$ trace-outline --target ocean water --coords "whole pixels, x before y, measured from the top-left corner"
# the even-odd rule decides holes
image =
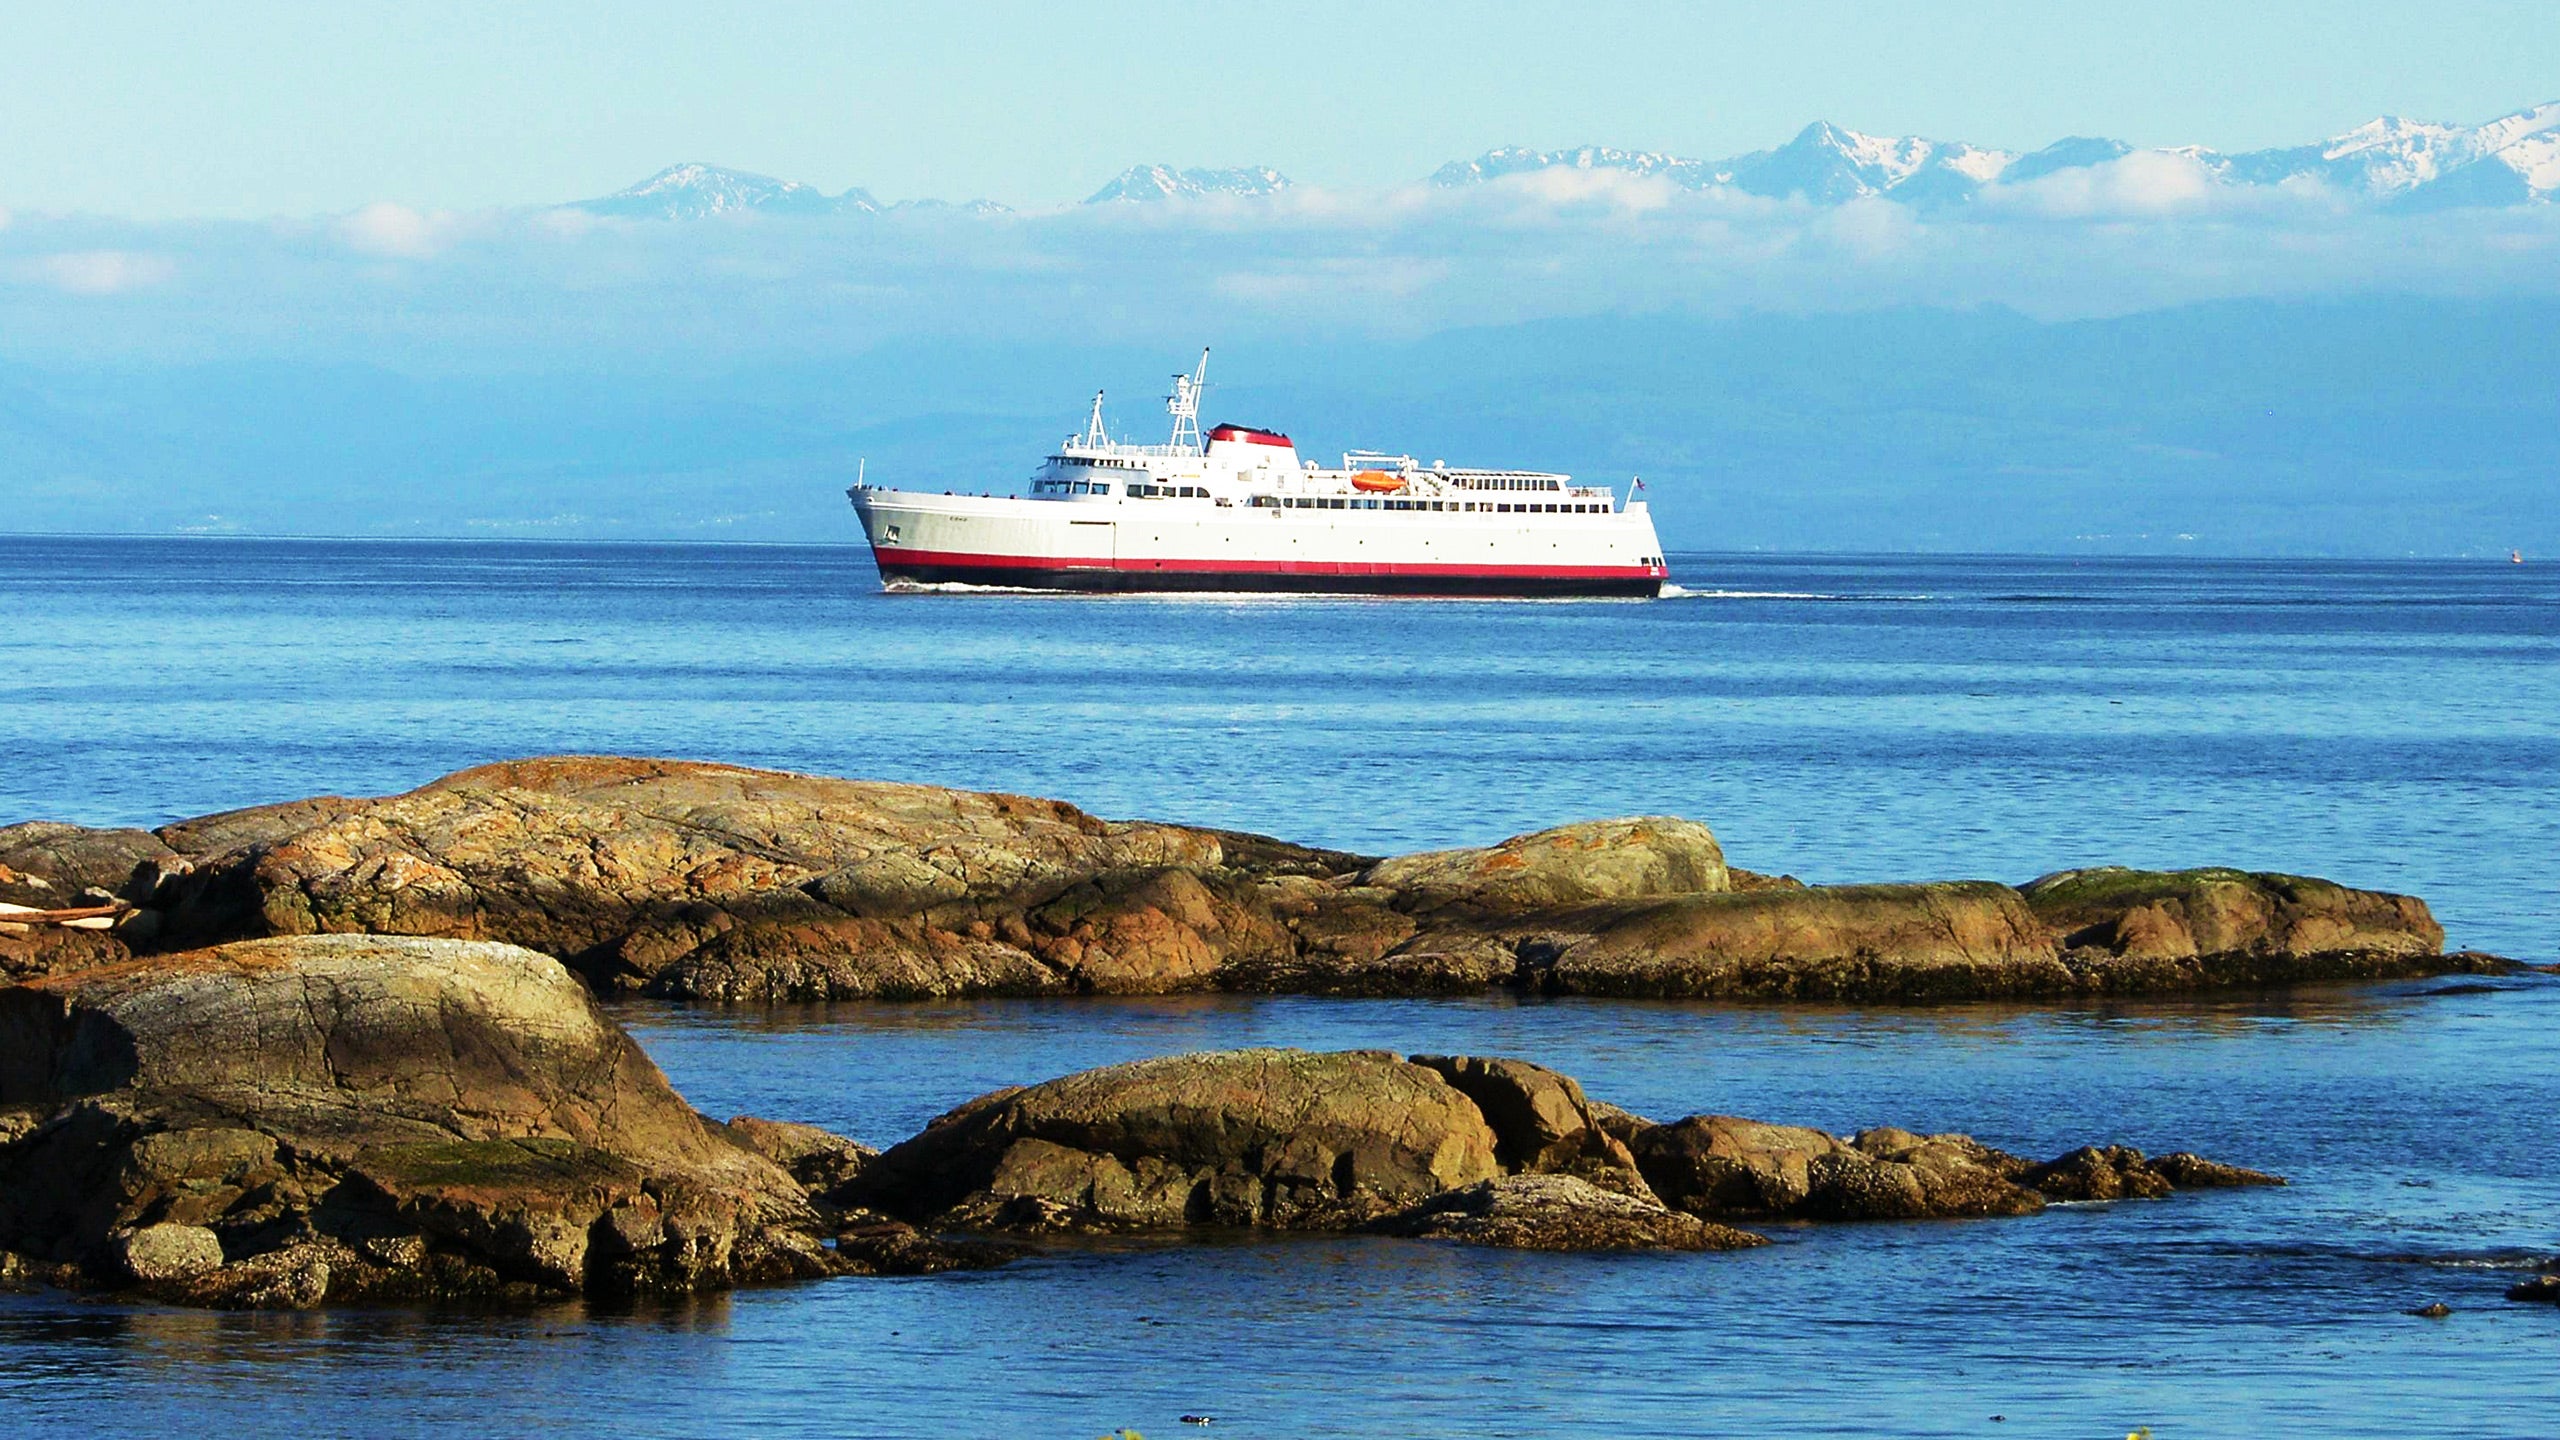
[[[1738,864],[1821,880],[1980,876],[2016,881],[2071,864],[2230,864],[2310,873],[2427,896],[2457,945],[2560,959],[2560,571],[2545,565],[1675,555],[1681,597],[1609,604],[885,595],[854,548],[0,539],[0,817],[139,824],[311,792],[386,793],[489,758],[571,750],[678,755],[1065,796],[1101,813],[1231,825],[1374,852],[1481,841],[1576,817],[1655,811],[1708,820]],[[2096,1140],[2184,1148],[2288,1174],[2294,1185],[1979,1222],[1777,1229],[1767,1250],[1717,1256],[1572,1258],[1351,1239],[1074,1249],[987,1275],[825,1283],[631,1312],[200,1314],[43,1295],[0,1297],[0,1423],[15,1434],[291,1427],[316,1433],[1095,1435],[1126,1425],[1160,1438],[1189,1412],[1237,1435],[2255,1435],[2546,1435],[2554,1429],[2560,1313],[2499,1300],[2528,1258],[2559,1253],[2560,983],[2536,978],[2328,988],[2192,1002],[1890,1011],[1549,1002],[1230,998],[727,1009],[627,1005],[624,1018],[696,1105],[817,1121],[882,1144],[981,1090],[1138,1055],[1243,1043],[1512,1053],[1561,1066],[1601,1096],[1660,1117],[1710,1110],[1827,1126],[1959,1129],[2037,1155]],[[2437,1323],[2401,1313],[2435,1298],[2458,1312]]]

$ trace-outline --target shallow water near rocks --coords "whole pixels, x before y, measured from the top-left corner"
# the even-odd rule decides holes
[[[2551,1117],[2560,1113],[2560,981],[2439,981],[2110,1007],[1871,1011],[1558,1002],[1181,998],[734,1010],[626,1004],[619,1012],[697,1106],[817,1121],[883,1144],[982,1090],[1144,1054],[1249,1043],[1519,1054],[1576,1073],[1595,1095],[1662,1118],[1705,1109],[1835,1128],[1957,1129],[2038,1157],[2094,1140],[2187,1149],[2288,1174],[2295,1184],[1977,1222],[1780,1229],[1764,1251],[1681,1257],[1553,1257],[1349,1238],[1072,1250],[985,1275],[822,1283],[630,1313],[209,1315],[50,1296],[0,1296],[0,1420],[12,1434],[157,1432],[1078,1435],[1216,1415],[1215,1435],[1729,1435],[2548,1434],[2560,1313],[2501,1301],[2525,1257],[2560,1253]],[[1709,820],[1738,864],[1824,880],[2036,873],[2071,863],[2238,863],[2424,894],[2456,942],[2547,961],[2560,953],[2560,571],[2528,565],[1674,557],[1695,597],[1636,605],[1159,601],[879,594],[859,553],[833,548],[0,540],[0,817],[136,824],[310,792],[388,792],[480,760],[566,749],[682,755],[1062,795],[1100,812],[1234,825],[1375,851],[1477,841],[1574,817],[1658,810]],[[2400,1313],[2442,1298],[2447,1321]]]

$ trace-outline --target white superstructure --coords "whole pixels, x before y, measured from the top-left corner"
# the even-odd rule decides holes
[[[1656,595],[1667,572],[1645,501],[1547,472],[1457,468],[1379,452],[1349,451],[1337,469],[1304,462],[1283,433],[1223,423],[1203,433],[1197,420],[1208,358],[1196,371],[1173,378],[1171,437],[1162,446],[1116,442],[1104,432],[1099,394],[1087,425],[1049,456],[1021,493],[1000,496],[922,493],[859,483],[848,492],[886,581],[1105,591],[1216,590],[1505,595]]]

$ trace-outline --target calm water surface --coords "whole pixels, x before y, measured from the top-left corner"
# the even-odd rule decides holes
[[[138,824],[303,793],[386,793],[480,760],[559,750],[659,753],[1063,795],[1100,812],[1235,825],[1373,851],[1484,840],[1574,817],[1654,810],[1709,820],[1738,863],[1821,879],[2029,875],[2089,861],[2279,867],[2427,895],[2457,942],[2545,960],[2560,955],[2560,571],[2540,566],[1675,556],[1689,598],[1608,605],[883,596],[859,552],[829,548],[0,540],[0,817]],[[1713,1109],[1828,1127],[1958,1128],[2039,1155],[2093,1139],[2187,1147],[2288,1173],[2295,1185],[1989,1222],[1780,1230],[1768,1250],[1701,1257],[1551,1257],[1348,1240],[1078,1251],[979,1276],[827,1283],[641,1313],[206,1315],[47,1297],[0,1297],[0,1423],[12,1433],[219,1431],[1090,1436],[1124,1424],[1161,1438],[1192,1412],[1237,1435],[2124,1435],[2550,1435],[2560,1395],[2560,1313],[2499,1302],[2523,1257],[2560,1251],[2558,983],[2423,983],[2103,1009],[1736,1010],[1660,1005],[1223,999],[623,1012],[678,1085],[703,1109],[808,1118],[882,1144],[983,1089],[1146,1054],[1239,1043],[1516,1053],[1561,1065],[1605,1097],[1662,1117]],[[2459,1313],[2435,1324],[2399,1312],[2439,1297]]]

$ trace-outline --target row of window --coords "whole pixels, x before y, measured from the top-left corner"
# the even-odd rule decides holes
[[[1344,509],[1481,513],[1609,513],[1609,506],[1603,503],[1564,503],[1524,504],[1411,500],[1388,500],[1346,497],[1276,497],[1253,496],[1249,503],[1257,507],[1313,509]]]
[[[1501,503],[1355,497],[1309,497],[1256,495],[1248,501],[1254,507],[1488,513],[1610,513],[1607,503]],[[1066,480],[1038,480],[1031,486],[1033,495],[1108,495],[1114,492],[1110,482]],[[1138,498],[1210,498],[1206,487],[1191,485],[1160,485],[1131,482],[1126,488],[1127,495]]]
[[[1562,489],[1562,482],[1557,480],[1498,476],[1494,477],[1463,477],[1457,482],[1466,487],[1487,490],[1513,490],[1550,491]]]

